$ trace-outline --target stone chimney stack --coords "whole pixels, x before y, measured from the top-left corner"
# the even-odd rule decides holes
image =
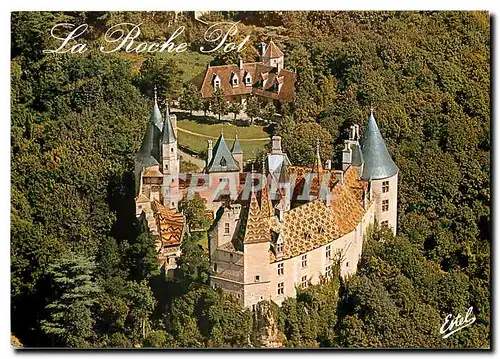
[[[352,161],[352,150],[348,141],[345,141],[345,147],[342,152],[342,170],[344,171],[351,165]]]
[[[242,70],[243,70],[243,60],[241,56],[239,56],[239,69]]]
[[[208,140],[207,158],[207,166],[209,165],[212,159],[213,153],[212,140]]]
[[[271,153],[274,154],[282,154],[281,139],[281,137],[279,136],[273,136],[272,139],[272,148]]]

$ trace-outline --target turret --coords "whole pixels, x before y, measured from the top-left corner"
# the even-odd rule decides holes
[[[268,47],[264,46],[263,49],[262,62],[268,66],[277,67],[277,74],[283,69],[284,65],[284,53],[279,49],[275,43],[271,40]]]
[[[397,208],[398,174],[399,170],[392,159],[386,147],[385,142],[381,134],[372,111],[368,120],[368,123],[361,140],[361,144],[364,162],[363,165],[361,179],[369,181],[369,199],[375,203],[375,220],[380,227],[390,227],[395,235],[396,234],[397,224]]]
[[[269,251],[271,238],[267,213],[262,213],[258,203],[256,195],[253,189],[253,180],[252,183],[251,198],[249,204],[247,222],[243,241],[244,251],[244,256],[249,260],[245,260],[244,277],[243,282],[245,283],[244,292],[245,306],[252,306],[263,300],[269,300],[270,296],[270,270]]]
[[[163,131],[161,140],[162,156],[162,168],[165,178],[163,190],[164,202],[164,206],[168,208],[177,208],[178,202],[178,185],[179,187],[178,177],[180,169],[180,163],[178,151],[176,131],[174,129],[173,122],[176,123],[175,115],[170,115],[168,105],[165,114],[165,120],[162,127]]]

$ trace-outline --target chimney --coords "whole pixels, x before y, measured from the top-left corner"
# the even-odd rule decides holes
[[[261,56],[264,56],[266,49],[266,43],[262,42],[261,45],[261,52],[262,50]]]
[[[342,152],[342,169],[345,171],[350,165],[352,161],[352,151],[350,147],[349,143],[346,139],[345,143],[345,147]]]
[[[282,154],[281,141],[281,137],[279,136],[273,136],[272,139],[272,148],[271,153],[274,154]]]
[[[213,140],[208,140],[207,158],[207,166],[209,165],[212,159],[213,154],[212,141]]]
[[[239,69],[242,70],[243,70],[243,60],[241,56],[239,56]]]

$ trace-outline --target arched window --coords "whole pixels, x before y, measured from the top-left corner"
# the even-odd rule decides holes
[[[227,162],[225,158],[223,156],[220,161],[220,165],[224,167],[227,166]]]

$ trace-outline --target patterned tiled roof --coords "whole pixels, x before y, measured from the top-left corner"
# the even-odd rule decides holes
[[[332,191],[333,198],[331,204],[334,220],[341,232],[341,236],[353,231],[360,222],[365,211],[359,200],[359,186],[357,182],[359,182],[356,178],[356,172],[359,179],[359,172],[351,166],[344,175],[344,183],[337,182]]]
[[[316,200],[295,208],[285,213],[281,229],[281,233],[284,241],[284,248],[283,259],[299,255],[330,242],[341,237],[341,232],[337,225],[332,212],[321,200]]]
[[[248,215],[243,243],[247,244],[252,243],[269,242],[270,238],[269,217],[261,214],[261,210],[258,203],[255,193],[252,191]]]
[[[152,204],[152,208],[158,229],[158,232],[161,236],[162,246],[180,245],[182,239],[182,235],[185,223],[184,216],[175,209],[169,209],[164,206],[159,202],[155,200]]]

